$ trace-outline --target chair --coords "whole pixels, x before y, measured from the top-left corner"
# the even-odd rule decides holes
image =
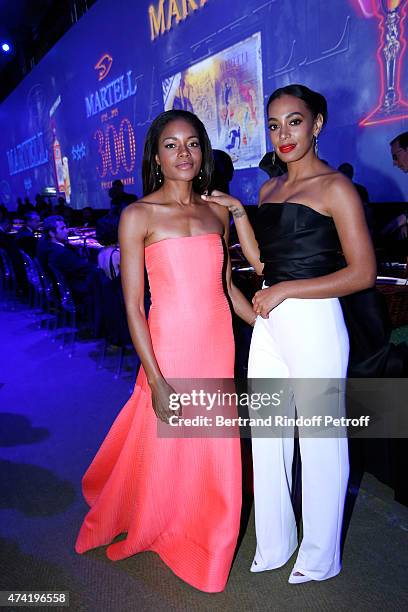
[[[72,357],[73,349],[75,341],[75,334],[77,330],[77,308],[70,288],[64,274],[50,263],[48,266],[50,272],[57,298],[59,307],[59,313],[61,316],[61,322],[63,329],[63,337],[62,344],[59,348],[63,349],[67,344],[66,340],[67,332],[67,324],[69,324],[69,330],[68,334],[71,341],[68,343],[69,357]]]
[[[18,249],[19,254],[22,262],[29,292],[28,296],[29,300],[29,306],[33,309],[34,313],[40,316],[43,311],[44,305],[44,289],[38,269],[33,260],[24,250]],[[41,320],[39,317],[39,327],[41,327]]]
[[[51,323],[52,321],[56,324],[53,327],[52,331],[55,332],[57,326],[59,314],[59,305],[58,298],[52,280],[42,266],[38,258],[33,258],[33,263],[36,268],[42,284],[43,289],[42,298],[42,306],[46,321],[46,335],[48,335],[51,330]],[[56,338],[54,333],[52,340],[54,342]]]
[[[14,311],[15,307],[15,298],[17,286],[16,277],[11,258],[10,257],[6,250],[0,248],[0,263],[1,285],[1,289],[2,293],[5,297],[5,304],[10,301],[11,307]]]
[[[126,350],[134,351],[132,341],[128,327],[126,313],[120,279],[120,277],[109,279],[102,270],[98,270],[102,303],[102,310],[104,333],[104,342],[102,354],[99,367],[103,365],[108,346],[113,346],[118,347],[118,358],[115,370],[115,379],[121,375]]]

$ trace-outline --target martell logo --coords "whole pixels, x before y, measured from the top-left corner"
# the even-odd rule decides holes
[[[108,74],[111,68],[113,62],[113,58],[107,53],[105,53],[98,61],[95,65],[94,68],[99,71],[98,78],[99,81],[103,80]]]
[[[125,100],[129,97],[135,95],[137,90],[137,84],[132,75],[132,70],[128,70],[127,72],[112,80],[106,83],[97,90],[85,96],[86,116],[89,118]],[[99,71],[98,81],[103,80],[109,73],[114,59],[106,52],[98,61],[94,68]]]

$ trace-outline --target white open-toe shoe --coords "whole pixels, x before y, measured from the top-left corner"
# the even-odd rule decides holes
[[[298,584],[308,582],[313,580],[313,579],[307,576],[300,573],[298,573],[292,572],[288,580],[289,584]]]

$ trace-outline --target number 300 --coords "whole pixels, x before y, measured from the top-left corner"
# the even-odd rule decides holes
[[[118,134],[114,125],[110,124],[106,125],[104,133],[100,128],[94,134],[94,138],[98,144],[98,152],[100,156],[100,162],[96,167],[98,174],[103,179],[109,171],[113,175],[117,175],[122,166],[125,171],[129,173],[133,171],[135,165],[136,147],[134,131],[133,127],[129,119],[125,118],[121,121]],[[126,141],[128,146],[124,146]]]

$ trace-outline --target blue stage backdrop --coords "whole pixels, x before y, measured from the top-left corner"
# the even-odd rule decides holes
[[[256,203],[258,189],[267,176],[256,167],[268,146],[263,103],[274,88],[298,81],[326,94],[329,106],[329,123],[320,139],[320,156],[336,167],[347,160],[355,166],[357,181],[366,185],[373,201],[406,199],[406,176],[392,165],[388,143],[395,134],[408,129],[408,58],[406,48],[408,1],[364,0],[152,0],[99,0],[47,55],[0,107],[0,200],[13,210],[18,196],[33,196],[47,187],[55,187],[76,209],[88,205],[101,209],[109,205],[107,191],[115,179],[122,179],[129,191],[141,195],[141,161],[144,136],[153,118],[165,108],[185,108],[197,113],[206,124],[214,146],[231,154],[236,170],[231,190],[246,203]],[[391,35],[393,47],[387,47],[387,34]],[[393,25],[385,10],[393,10]],[[392,106],[391,112],[384,112],[385,105]]]

